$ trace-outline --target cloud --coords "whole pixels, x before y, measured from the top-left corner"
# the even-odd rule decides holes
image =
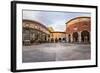
[[[89,13],[75,12],[56,12],[52,11],[54,12],[50,11],[33,11],[35,10],[31,11],[25,10],[23,12],[23,19],[25,19],[34,20],[39,22],[43,24],[48,27],[53,27],[55,31],[64,31],[66,27],[66,24],[65,23],[71,19],[76,17],[83,16],[89,16],[90,18],[91,14]]]

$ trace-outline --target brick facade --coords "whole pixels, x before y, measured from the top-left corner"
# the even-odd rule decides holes
[[[66,23],[66,36],[67,42],[90,42],[90,38],[91,26],[91,18],[89,17],[79,17],[72,19]]]

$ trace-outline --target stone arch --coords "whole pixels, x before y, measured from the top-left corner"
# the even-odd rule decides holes
[[[55,40],[56,44],[58,41],[58,39],[56,37]]]
[[[90,42],[90,33],[86,30],[85,30],[81,32],[81,41],[84,42]]]
[[[61,42],[61,40],[63,39],[59,38],[59,42]]]
[[[78,32],[74,32],[73,35],[73,42],[78,42]]]
[[[54,39],[52,37],[51,40],[52,44],[54,41]]]

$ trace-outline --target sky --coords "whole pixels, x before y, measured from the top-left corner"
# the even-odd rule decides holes
[[[55,30],[53,31],[59,31],[64,32],[66,28],[66,24],[65,23],[74,18],[82,16],[86,16],[90,17],[92,15],[90,13],[76,12],[62,12],[48,11],[41,11],[27,10],[23,10],[23,19],[33,20],[37,21],[41,23],[47,27],[51,27]]]

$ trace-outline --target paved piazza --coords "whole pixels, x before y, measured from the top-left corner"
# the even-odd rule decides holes
[[[62,43],[44,43],[46,44],[41,44],[29,46],[23,46],[22,52],[23,62],[40,62],[55,61],[60,61],[75,60],[84,60],[92,58],[91,57],[91,51],[90,44],[76,44]]]

